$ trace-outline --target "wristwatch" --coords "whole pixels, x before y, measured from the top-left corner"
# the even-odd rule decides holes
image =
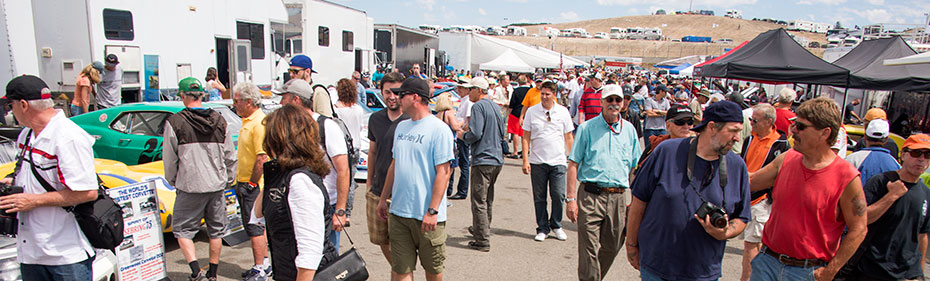
[[[335,212],[336,215],[340,216],[344,216],[346,214],[346,210],[344,209],[337,209]]]
[[[438,211],[436,209],[432,208],[428,208],[427,213],[430,215],[437,215],[438,213]]]
[[[577,200],[577,198],[566,198],[565,200],[566,204],[567,202],[571,202]]]

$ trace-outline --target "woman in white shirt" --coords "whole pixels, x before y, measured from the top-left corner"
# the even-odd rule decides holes
[[[255,209],[261,210],[266,222],[266,228],[275,280],[312,280],[317,270],[324,267],[338,256],[337,250],[326,238],[332,227],[333,208],[322,181],[322,175],[329,174],[330,166],[323,160],[325,156],[319,142],[319,129],[317,123],[308,112],[293,105],[286,105],[267,116],[264,121],[266,131],[263,147],[272,159],[263,165],[265,183],[263,195],[256,203]]]
[[[351,80],[343,78],[338,81],[336,89],[338,95],[334,110],[336,114],[346,125],[353,140],[353,147],[360,148],[360,140],[359,136],[361,131],[362,119],[364,111],[358,103],[358,91],[355,83]]]

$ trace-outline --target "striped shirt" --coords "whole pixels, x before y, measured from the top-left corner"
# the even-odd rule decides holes
[[[585,121],[596,117],[600,114],[602,109],[600,100],[601,98],[601,90],[592,88],[586,88],[583,93],[580,100],[578,112],[584,113]]]

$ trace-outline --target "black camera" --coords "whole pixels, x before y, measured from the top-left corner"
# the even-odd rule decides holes
[[[18,229],[18,225],[19,223],[16,214],[11,214],[7,213],[5,209],[0,209],[0,235],[16,236]],[[0,184],[0,196],[5,196],[19,193],[23,193],[23,188],[19,186],[16,186],[4,184]]]
[[[727,226],[728,222],[726,216],[726,210],[710,202],[704,201],[701,205],[696,212],[696,214],[700,219],[704,219],[705,217],[709,216],[711,224],[718,228],[723,228]]]

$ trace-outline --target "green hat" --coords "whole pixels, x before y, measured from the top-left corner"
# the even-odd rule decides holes
[[[197,78],[192,77],[188,77],[183,79],[179,83],[179,91],[182,92],[201,92],[199,93],[205,92],[201,83]]]

